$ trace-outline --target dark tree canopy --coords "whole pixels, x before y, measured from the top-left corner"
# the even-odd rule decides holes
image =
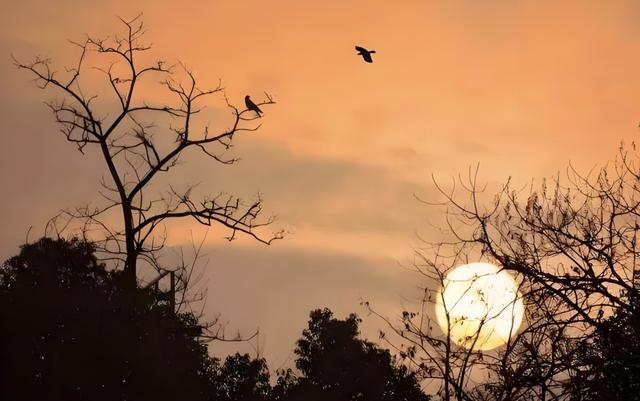
[[[227,401],[265,401],[270,399],[271,395],[270,375],[264,359],[252,359],[249,355],[236,353],[227,357],[217,372],[215,379],[214,391],[212,392],[216,397],[215,399]]]
[[[640,400],[640,305],[635,301],[632,309],[621,309],[607,320],[593,333],[592,337],[584,340],[573,362],[578,371],[572,378],[570,382],[572,400],[579,401],[632,400]]]
[[[294,378],[291,370],[281,377],[279,387],[284,388],[282,398],[286,400],[358,400],[377,401],[406,400],[425,401],[429,399],[421,390],[417,377],[403,365],[399,364],[389,351],[378,348],[375,344],[358,338],[360,320],[354,313],[344,320],[336,319],[329,309],[311,311],[308,328],[303,331],[302,338],[298,341],[295,352],[297,356],[296,365],[301,373],[300,377]]]
[[[82,241],[44,238],[35,243],[23,246],[20,254],[6,261],[0,270],[0,400],[24,400],[203,400],[211,377],[215,374],[216,361],[208,357],[206,345],[197,340],[202,328],[192,314],[175,314],[162,295],[151,290],[137,290],[133,305],[129,296],[124,296],[122,272],[110,272],[97,262],[92,245]]]
[[[109,270],[95,258],[93,245],[84,241],[43,238],[37,242],[23,246],[20,254],[7,260],[0,268],[0,382],[0,398],[14,401],[51,400],[143,400],[232,401],[307,400],[426,401],[430,398],[421,391],[417,376],[400,363],[386,350],[359,338],[359,318],[352,314],[346,320],[335,319],[329,309],[314,310],[295,351],[298,378],[291,369],[281,373],[276,387],[271,386],[269,372],[265,360],[239,354],[228,356],[223,362],[208,355],[206,344],[201,339],[203,326],[192,313],[176,313],[166,294],[154,289],[138,289],[132,294],[122,270]]]

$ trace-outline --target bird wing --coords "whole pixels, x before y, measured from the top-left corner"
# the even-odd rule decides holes
[[[373,61],[371,56],[370,53],[364,53],[362,54],[361,54],[364,60],[369,63],[373,63],[371,62]]]
[[[355,49],[360,52],[367,53],[368,53],[368,50],[364,48],[359,46],[355,46]]]

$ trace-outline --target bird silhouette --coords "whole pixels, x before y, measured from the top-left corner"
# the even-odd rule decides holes
[[[246,95],[245,98],[245,104],[248,110],[250,110],[255,111],[259,118],[261,116],[262,110],[251,100],[249,95]]]
[[[368,50],[365,48],[359,46],[355,46],[355,48],[358,52],[358,55],[362,56],[365,62],[372,63],[373,61],[371,54],[376,53],[376,51],[374,50]]]

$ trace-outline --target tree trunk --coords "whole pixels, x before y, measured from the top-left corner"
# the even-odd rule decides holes
[[[125,233],[126,249],[127,255],[124,270],[125,284],[128,289],[135,289],[137,286],[137,259],[138,253],[135,246],[135,240],[133,230],[133,221],[131,209],[125,201],[122,206],[124,217]]]

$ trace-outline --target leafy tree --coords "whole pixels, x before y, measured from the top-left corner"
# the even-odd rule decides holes
[[[155,400],[225,401],[310,400],[425,401],[429,399],[421,390],[416,376],[384,350],[372,343],[358,338],[360,320],[353,314],[344,320],[335,319],[329,309],[312,311],[309,323],[297,345],[297,366],[301,374],[298,378],[290,371],[280,376],[278,385],[272,390],[265,361],[238,354],[227,357],[223,363],[208,355],[206,344],[199,340],[203,327],[191,313],[175,313],[165,294],[153,289],[138,289],[132,294],[122,271],[108,270],[96,259],[94,246],[86,241],[43,238],[37,242],[23,246],[20,254],[7,260],[0,268],[0,375],[0,400]]]
[[[582,340],[576,357],[573,362],[578,369],[569,382],[571,398],[576,401],[635,400],[640,400],[640,334],[640,305],[636,302],[633,309],[622,309],[608,319],[596,330],[591,338]]]
[[[207,392],[216,372],[217,361],[208,357],[206,345],[197,339],[203,329],[193,314],[175,314],[166,298],[157,291],[138,289],[132,300],[121,271],[108,271],[96,259],[93,246],[84,241],[43,238],[37,242],[23,246],[20,254],[7,260],[0,270],[0,399],[16,401],[25,400],[203,400],[209,398]]]
[[[270,375],[264,359],[253,359],[247,354],[242,355],[238,353],[227,357],[224,363],[219,369],[215,377],[214,390],[213,392],[218,400],[241,401],[260,401],[269,400],[271,395]]]
[[[354,313],[344,320],[336,319],[329,309],[311,311],[308,328],[304,330],[295,350],[297,356],[296,365],[301,374],[298,378],[291,371],[283,372],[275,391],[279,398],[286,400],[355,400],[378,401],[405,400],[425,401],[429,399],[421,390],[416,375],[398,362],[387,350],[380,349],[373,343],[358,338],[359,334],[358,326],[361,321]]]

